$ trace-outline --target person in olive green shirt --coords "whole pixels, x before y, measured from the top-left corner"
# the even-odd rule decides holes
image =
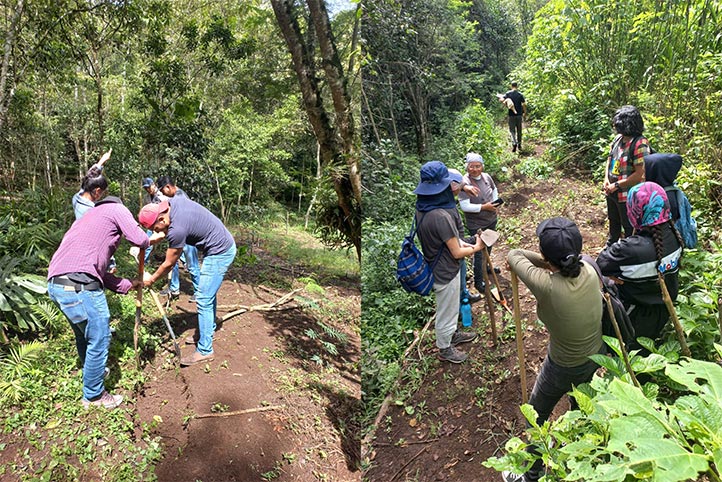
[[[540,424],[547,420],[558,401],[576,385],[590,381],[598,366],[587,357],[603,352],[602,327],[602,300],[599,277],[592,266],[581,260],[582,238],[577,226],[569,219],[558,217],[541,222],[537,229],[541,254],[525,250],[515,249],[510,251],[507,258],[510,269],[524,282],[537,300],[537,315],[548,330],[550,340],[547,354],[533,388],[529,402],[538,414],[537,420]],[[524,475],[503,472],[503,479],[508,482],[537,481],[543,474],[543,462],[539,459]],[[578,406],[572,397],[570,401],[573,410]],[[536,454],[535,448],[531,445],[529,451]]]

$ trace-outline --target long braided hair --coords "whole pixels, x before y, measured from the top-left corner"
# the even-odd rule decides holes
[[[679,232],[674,225],[673,221],[670,220],[665,223],[647,227],[651,232],[657,257],[657,270],[659,270],[664,254],[663,231],[664,228],[667,224],[674,234],[681,248],[684,248],[684,242]]]

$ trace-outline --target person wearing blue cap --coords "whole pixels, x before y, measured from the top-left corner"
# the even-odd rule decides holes
[[[460,260],[481,250],[484,245],[478,235],[470,239],[473,244],[462,239],[463,225],[457,209],[453,189],[461,186],[462,176],[457,173],[450,173],[447,167],[441,161],[431,161],[422,166],[420,172],[420,181],[413,193],[417,195],[416,208],[416,219],[417,231],[425,259],[433,268],[436,305],[435,333],[439,359],[453,363],[462,363],[469,355],[455,347],[460,344],[475,340],[478,334],[458,331],[458,318],[460,302]]]
[[[539,241],[540,253],[519,249],[512,249],[507,257],[509,267],[529,289],[537,300],[537,318],[544,324],[549,334],[549,344],[546,356],[534,385],[529,402],[537,413],[537,423],[541,424],[548,419],[559,400],[575,386],[591,380],[598,365],[588,357],[594,354],[603,353],[605,346],[602,337],[602,297],[599,278],[594,267],[581,259],[582,236],[575,222],[563,217],[556,217],[540,222],[536,231]],[[536,482],[544,473],[543,462],[538,458],[525,474],[503,472],[502,477],[505,482]],[[530,445],[527,450],[531,453],[539,455],[534,446]],[[576,400],[570,398],[571,409],[577,409]]]

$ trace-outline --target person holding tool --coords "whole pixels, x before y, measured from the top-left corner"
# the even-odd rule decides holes
[[[180,360],[183,367],[214,360],[213,337],[216,326],[216,297],[228,268],[235,258],[236,248],[234,238],[219,219],[203,206],[185,197],[176,196],[169,201],[147,204],[141,210],[138,217],[142,226],[157,233],[164,233],[169,245],[164,261],[153,274],[145,273],[144,286],[149,286],[166,275],[173,267],[178,260],[186,244],[194,245],[203,255],[196,299],[198,315],[199,335],[196,351]]]
[[[453,191],[452,183],[461,183],[461,175],[450,173],[447,167],[440,161],[430,161],[422,166],[420,172],[420,181],[414,192],[417,196],[415,217],[418,235],[425,259],[429,265],[433,265],[434,283],[433,287],[436,298],[436,317],[435,328],[439,359],[452,363],[463,363],[469,356],[455,346],[475,340],[479,336],[475,333],[458,330],[458,321],[460,302],[460,260],[482,249],[483,245],[479,236],[470,239],[474,244],[469,243],[461,238],[462,230]]]
[[[503,201],[499,198],[497,187],[489,174],[484,172],[484,161],[481,155],[470,151],[465,157],[467,173],[462,180],[462,190],[459,194],[459,203],[466,221],[466,227],[470,235],[475,235],[479,229],[484,230],[496,230],[497,220],[497,208]],[[485,288],[485,284],[482,270],[486,269],[490,273],[484,258],[483,254],[481,251],[474,253],[473,270],[475,287],[480,294]],[[499,269],[495,268],[496,274],[500,273]],[[489,254],[492,246],[488,246]]]
[[[541,254],[526,250],[514,249],[510,251],[507,258],[509,267],[526,285],[537,300],[537,315],[548,330],[550,340],[547,354],[533,388],[529,402],[538,413],[537,422],[541,424],[548,419],[558,401],[576,385],[590,381],[598,365],[587,357],[604,351],[601,320],[602,316],[602,296],[600,291],[599,278],[594,268],[581,260],[582,236],[576,224],[567,218],[555,217],[541,222],[536,230]],[[501,475],[506,482],[526,482],[537,481],[544,473],[542,461],[538,459],[524,475],[505,472]],[[570,399],[572,409],[576,408],[576,400]],[[534,445],[529,445],[528,452],[535,453]]]
[[[144,249],[150,244],[159,242],[163,235],[158,233],[149,239],[119,198],[110,196],[98,202],[80,219],[75,222],[64,236],[50,263],[47,276],[49,296],[67,318],[75,334],[76,346],[83,370],[83,407],[99,406],[109,409],[115,408],[122,403],[123,395],[111,395],[106,389],[103,381],[107,362],[110,339],[110,315],[104,289],[124,294],[141,285],[141,281],[119,278],[107,271],[110,260],[123,235],[131,243]]]

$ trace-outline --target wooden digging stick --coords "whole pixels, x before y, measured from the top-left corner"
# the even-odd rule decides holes
[[[488,251],[488,247],[484,246],[483,252],[487,263],[487,271],[490,270],[493,277],[497,292],[499,296],[499,302],[510,314],[514,314],[513,313],[508,304],[503,294],[492,262]]]
[[[613,307],[608,293],[603,294],[607,309],[611,319],[615,332],[617,338],[620,344],[624,362],[628,372],[630,375],[635,386],[642,388],[634,373],[630,363],[628,355],[622,335],[615,316]]]
[[[493,297],[492,297],[489,277],[485,270],[483,270],[483,275],[485,286],[484,292],[488,309],[491,328],[491,332],[493,341],[493,345],[496,346],[498,337],[496,326],[495,315],[495,309]]]
[[[140,280],[140,284],[137,289],[136,302],[135,300],[136,308],[136,312],[133,336],[135,357],[137,367],[140,368],[140,358],[138,348],[138,335],[142,311],[143,288],[144,266],[144,253],[139,253],[138,258],[138,279]]]
[[[681,351],[684,356],[691,357],[691,353],[686,342],[684,332],[680,323],[665,282],[662,273],[658,271],[657,274],[662,293],[663,300],[672,319],[677,336],[681,346]]]
[[[513,311],[516,330],[516,336],[521,385],[522,395],[522,405],[528,402],[525,364],[523,344],[523,334],[521,324],[521,318],[519,298],[518,278],[514,271],[511,271],[511,275],[513,298]]]

